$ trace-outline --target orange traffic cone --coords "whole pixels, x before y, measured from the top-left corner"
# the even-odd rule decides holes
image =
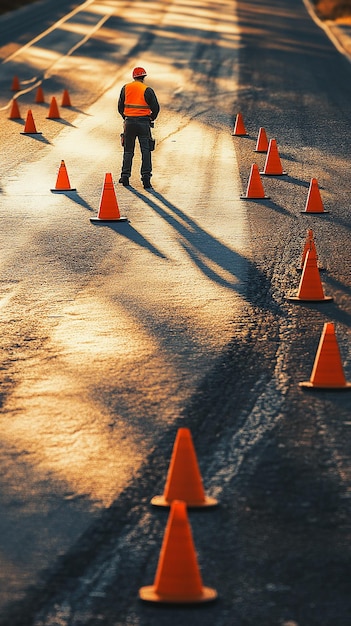
[[[267,199],[270,197],[265,194],[259,171],[257,164],[252,164],[248,183],[247,190],[245,195],[240,195],[241,199]]]
[[[71,189],[69,178],[64,160],[61,160],[61,162],[58,173],[57,178],[55,189],[51,189],[52,192],[59,191],[76,191],[76,189],[72,188]]]
[[[215,589],[203,586],[201,575],[198,564],[185,502],[176,500],[172,504],[164,536],[156,573],[153,585],[139,588],[139,597],[143,600],[152,602],[189,604],[213,601],[218,597]]]
[[[287,173],[283,170],[281,162],[278,149],[276,139],[271,139],[268,146],[268,149],[263,171],[259,173],[266,175],[274,175],[272,176],[280,175],[284,175]]]
[[[25,124],[24,131],[20,133],[23,134],[41,134],[43,133],[37,131],[34,120],[31,110],[28,110]]]
[[[257,140],[256,146],[254,151],[257,152],[267,152],[269,144],[265,129],[266,128],[260,127],[258,135]]]
[[[216,499],[206,496],[203,488],[203,484],[190,431],[188,428],[179,428],[174,445],[163,495],[154,496],[151,501],[151,505],[170,507],[172,500],[181,500],[185,501],[188,507],[206,507],[215,506],[219,503]]]
[[[329,296],[325,296],[322,284],[320,279],[319,270],[317,264],[317,257],[315,251],[312,246],[311,246],[306,255],[301,278],[298,290],[297,296],[288,296],[287,299],[291,301],[331,301],[333,298]]]
[[[311,249],[316,257],[319,271],[321,271],[325,268],[322,268],[318,262],[318,256],[314,240],[314,237],[312,229],[308,229],[307,232],[307,236],[305,241],[304,248],[302,254],[299,270],[300,271],[303,269],[304,263],[306,256],[307,252]]]
[[[72,106],[71,105],[71,102],[68,90],[66,89],[64,89],[62,97],[61,106],[68,107]]]
[[[20,114],[19,106],[17,101],[18,100],[14,98],[12,101],[11,111],[10,112],[9,119],[22,119],[22,118]]]
[[[12,91],[16,91],[20,90],[20,84],[19,80],[17,76],[14,76],[13,79],[12,83],[11,88]]]
[[[98,216],[94,218],[90,218],[90,222],[109,221],[127,221],[127,217],[121,217],[120,214],[117,200],[111,173],[107,173],[105,176],[104,184],[101,196],[99,209]]]
[[[45,101],[43,89],[40,85],[37,90],[35,99],[35,103],[44,103]]]
[[[309,190],[307,199],[304,211],[301,211],[301,213],[329,213],[329,211],[325,211],[324,208],[323,203],[318,185],[317,178],[312,178],[310,182]]]
[[[51,101],[48,114],[47,119],[60,119],[61,116],[60,115],[56,99],[53,95]]]
[[[324,324],[311,375],[310,380],[298,383],[300,386],[309,388],[313,387],[331,389],[351,389],[351,383],[346,381],[339,348],[335,334],[335,328],[333,323],[329,322]]]
[[[244,122],[242,114],[239,112],[236,117],[236,119],[233,132],[232,134],[236,136],[243,136],[247,135],[247,133]]]

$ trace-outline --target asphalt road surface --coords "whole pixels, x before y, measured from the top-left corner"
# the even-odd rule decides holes
[[[1,19],[1,175],[1,370],[0,626],[139,626],[223,626],[349,626],[351,617],[350,552],[350,464],[351,392],[303,389],[297,383],[309,379],[324,322],[334,322],[346,378],[351,381],[350,283],[350,178],[351,66],[309,16],[301,0],[175,3],[104,2],[38,3]],[[138,588],[153,583],[168,512],[150,508],[150,497],[162,492],[175,436],[180,425],[191,429],[206,491],[220,501],[216,510],[188,512],[204,584],[218,590],[217,602],[193,607],[153,605],[140,602]],[[155,129],[153,190],[147,193],[141,186],[136,154],[130,190],[117,185],[122,152],[118,142],[122,124],[116,113],[116,98],[135,64],[145,66],[162,107]],[[313,228],[325,291],[334,301],[313,304],[291,303],[285,296],[296,293],[300,277],[298,270],[307,229]],[[269,200],[242,201],[252,162],[262,168],[266,155],[254,152],[259,127],[276,140],[287,176],[262,178]],[[113,173],[120,211],[129,222],[96,226],[89,221],[98,211],[104,174]],[[302,215],[311,177],[318,179],[326,215]],[[46,119],[53,94],[60,104],[62,89],[69,88],[73,106],[61,110],[60,120]],[[22,120],[9,120],[12,76],[21,78],[19,101]],[[51,193],[63,158],[75,191]],[[21,135],[29,108],[42,135]],[[231,136],[238,111],[243,114],[248,136]],[[33,102],[38,84],[44,88],[45,104]]]

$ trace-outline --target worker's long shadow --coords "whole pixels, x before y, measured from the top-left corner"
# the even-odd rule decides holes
[[[258,280],[261,288],[269,292],[270,284],[265,275],[247,258],[225,245],[205,230],[196,222],[180,209],[174,205],[158,192],[152,189],[147,195],[139,192],[135,188],[130,188],[131,192],[143,201],[167,222],[180,236],[179,243],[187,253],[195,265],[211,280],[224,287],[246,294],[246,290],[243,286],[250,281]]]

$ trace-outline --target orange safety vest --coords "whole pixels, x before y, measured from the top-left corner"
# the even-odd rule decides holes
[[[144,95],[147,85],[139,81],[134,81],[125,85],[125,90],[124,113],[125,116],[151,116],[151,110],[148,104],[146,103]]]

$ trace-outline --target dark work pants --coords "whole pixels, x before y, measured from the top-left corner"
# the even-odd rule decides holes
[[[141,176],[151,176],[152,168],[150,145],[149,141],[151,137],[150,121],[150,117],[129,117],[125,119],[124,132],[124,151],[122,169],[121,175],[130,177],[132,168],[132,163],[134,155],[136,137],[138,138],[140,146],[142,159],[141,168]]]

